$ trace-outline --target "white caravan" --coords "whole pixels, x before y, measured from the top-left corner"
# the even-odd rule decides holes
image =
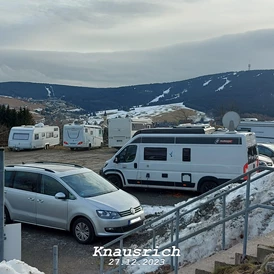
[[[9,134],[8,145],[9,149],[18,151],[21,150],[37,149],[42,148],[48,149],[50,146],[54,146],[59,145],[60,141],[60,131],[58,126],[49,126],[41,123],[34,126],[32,125],[25,125],[12,127]]]
[[[215,134],[205,134],[201,128],[183,129],[178,128],[156,129],[141,130],[122,148],[109,160],[105,164],[100,173],[100,174],[119,187],[137,187],[154,188],[177,189],[183,190],[205,192],[258,166],[258,154],[255,134],[251,132],[240,133],[234,132]]]
[[[239,131],[254,132],[256,136],[257,142],[268,143],[274,143],[274,122],[262,121],[241,121],[238,126],[237,129]]]
[[[119,148],[121,147],[131,139],[135,132],[141,129],[147,128],[151,128],[152,126],[152,120],[148,118],[133,118],[128,117],[124,118],[114,118],[108,119],[108,146],[110,147]]]
[[[103,145],[103,132],[102,127],[97,125],[81,124],[76,124],[72,123],[74,124],[68,124],[64,125],[63,130],[63,146],[66,147],[70,148],[71,150],[80,149],[85,149],[83,148],[89,149],[93,148],[100,147]]]

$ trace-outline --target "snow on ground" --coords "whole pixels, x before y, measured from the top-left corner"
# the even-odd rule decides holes
[[[181,109],[191,109],[186,107],[183,103],[173,103],[175,104],[158,105],[154,106],[138,107],[131,108],[129,111],[117,110],[109,110],[97,112],[95,117],[90,117],[88,121],[91,125],[92,124],[96,121],[97,125],[98,124],[104,120],[104,114],[107,114],[107,119],[110,119],[120,117],[124,118],[122,117],[143,118],[151,118],[158,115],[165,113],[172,112]],[[201,116],[205,116],[206,115],[202,112],[196,111],[197,115],[197,117],[193,117],[194,122],[196,119],[201,119]],[[164,93],[168,91],[168,90],[164,92]]]
[[[13,259],[15,260],[6,261],[2,261],[0,264],[0,273],[3,274],[44,274],[44,272],[40,272],[37,268],[33,267],[32,267],[21,261],[17,260]]]
[[[179,259],[181,265],[192,263],[202,258],[207,257],[222,249],[222,229],[220,225],[212,229],[180,243],[179,247],[181,252]],[[187,235],[219,220],[222,215],[222,202],[219,198],[205,208],[196,210],[180,218],[180,225],[184,227],[180,232],[180,238]],[[249,238],[268,233],[274,230],[274,211],[258,208],[249,213],[248,236]],[[255,204],[260,203],[274,197],[274,188],[273,184],[274,178],[274,174],[270,174],[251,183],[250,200],[251,204]],[[241,216],[226,222],[226,247],[228,248],[242,241],[244,218]],[[226,217],[244,208],[245,204],[245,186],[228,195],[226,201]],[[162,207],[143,205],[146,216],[153,214],[159,215],[185,203],[185,201],[170,207]],[[156,271],[159,265],[135,265],[127,267],[127,273],[142,274],[151,271]],[[156,246],[160,247],[169,242],[164,239],[170,239],[170,233],[168,227],[164,235],[156,237]],[[184,212],[202,203],[216,195],[214,192],[213,194],[198,201],[194,204],[190,205],[183,209]],[[141,246],[136,244],[131,246],[132,249],[144,249],[151,248],[151,240]],[[161,255],[157,259],[164,259],[166,263],[170,263],[170,257],[165,257]],[[239,184],[233,184],[222,189],[231,189]]]

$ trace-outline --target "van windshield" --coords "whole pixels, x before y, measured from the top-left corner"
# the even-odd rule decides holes
[[[84,172],[86,173],[81,173],[62,177],[61,179],[76,192],[79,196],[84,197],[84,198],[97,196],[116,191],[119,189],[117,188],[106,180],[94,172]]]
[[[13,140],[28,140],[29,138],[29,133],[14,133],[13,136]]]
[[[68,131],[68,137],[72,139],[77,139],[78,138],[80,134],[80,130],[78,129],[71,129],[69,130]]]

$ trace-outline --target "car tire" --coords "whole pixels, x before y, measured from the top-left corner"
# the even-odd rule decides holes
[[[107,178],[108,182],[109,181],[116,186],[121,189],[123,188],[123,187],[120,177],[116,175],[109,175]]]
[[[10,215],[7,208],[5,206],[4,211],[4,224],[8,224],[12,223],[12,221],[10,217]]]
[[[82,244],[88,244],[94,241],[95,237],[94,229],[92,225],[88,219],[82,217],[75,220],[72,227],[72,231],[74,236],[77,241],[78,242]]]
[[[217,182],[213,181],[203,181],[205,182],[201,182],[203,183],[201,184],[199,192],[202,194],[207,192],[212,189],[218,186]]]

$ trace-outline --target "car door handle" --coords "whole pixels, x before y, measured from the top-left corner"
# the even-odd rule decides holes
[[[30,197],[29,196],[28,200],[32,201],[36,200],[34,198]]]
[[[41,199],[37,199],[37,202],[41,203],[45,202]]]

